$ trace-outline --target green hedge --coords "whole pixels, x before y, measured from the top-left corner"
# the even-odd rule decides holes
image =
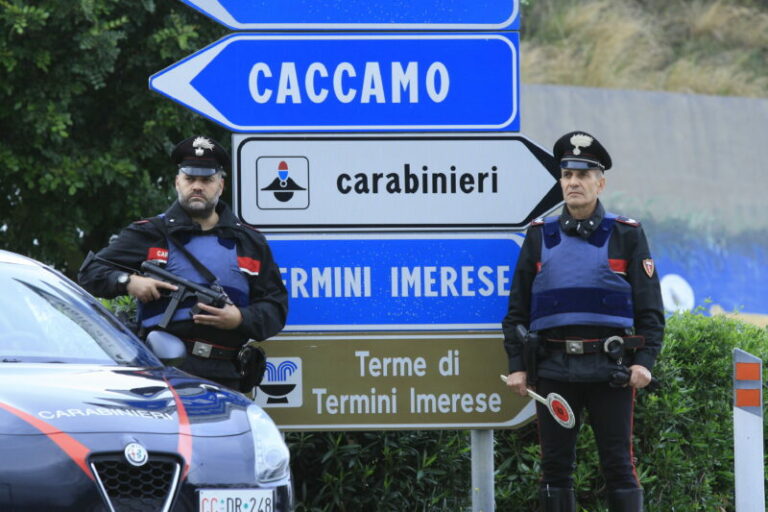
[[[669,318],[664,349],[654,372],[664,385],[655,393],[639,391],[635,419],[635,451],[641,480],[646,490],[647,512],[733,511],[732,349],[738,347],[766,360],[768,356],[768,331],[729,318],[686,313]],[[298,512],[333,511],[471,511],[470,439],[467,431],[289,433],[285,436],[291,449]],[[539,474],[538,449],[535,423],[514,431],[495,431],[496,509],[520,512],[537,510],[536,497]],[[605,512],[605,486],[599,470],[594,438],[589,427],[583,425],[577,450],[578,463],[575,475],[579,503],[582,511]]]

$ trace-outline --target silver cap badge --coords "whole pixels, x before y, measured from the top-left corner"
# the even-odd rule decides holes
[[[574,146],[573,153],[574,155],[578,155],[582,152],[580,148],[585,148],[591,145],[593,141],[593,138],[585,134],[574,134],[570,139],[570,143]]]
[[[214,149],[214,145],[210,140],[205,137],[197,137],[193,142],[193,148],[195,148],[195,155],[199,157],[204,156],[204,149],[212,150]]]

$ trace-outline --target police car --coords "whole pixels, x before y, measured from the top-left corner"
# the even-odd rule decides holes
[[[182,341],[158,331],[143,344],[94,298],[60,273],[29,258],[0,250],[0,464],[0,511],[66,510],[70,511],[279,512],[293,510],[288,448],[269,415],[243,395],[165,365],[184,357]]]

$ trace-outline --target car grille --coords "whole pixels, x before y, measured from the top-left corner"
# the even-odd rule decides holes
[[[163,512],[169,510],[178,486],[181,465],[175,457],[150,454],[148,462],[139,468],[129,464],[122,453],[94,455],[90,457],[90,464],[109,509],[114,512],[139,512],[154,511]]]

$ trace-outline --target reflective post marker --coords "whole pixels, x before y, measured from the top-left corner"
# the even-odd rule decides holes
[[[733,372],[734,402],[734,453],[735,475],[735,503],[737,512],[765,512],[764,474],[763,461],[764,456],[763,443],[762,364],[760,359],[740,349],[734,349],[733,354],[734,368]]]

